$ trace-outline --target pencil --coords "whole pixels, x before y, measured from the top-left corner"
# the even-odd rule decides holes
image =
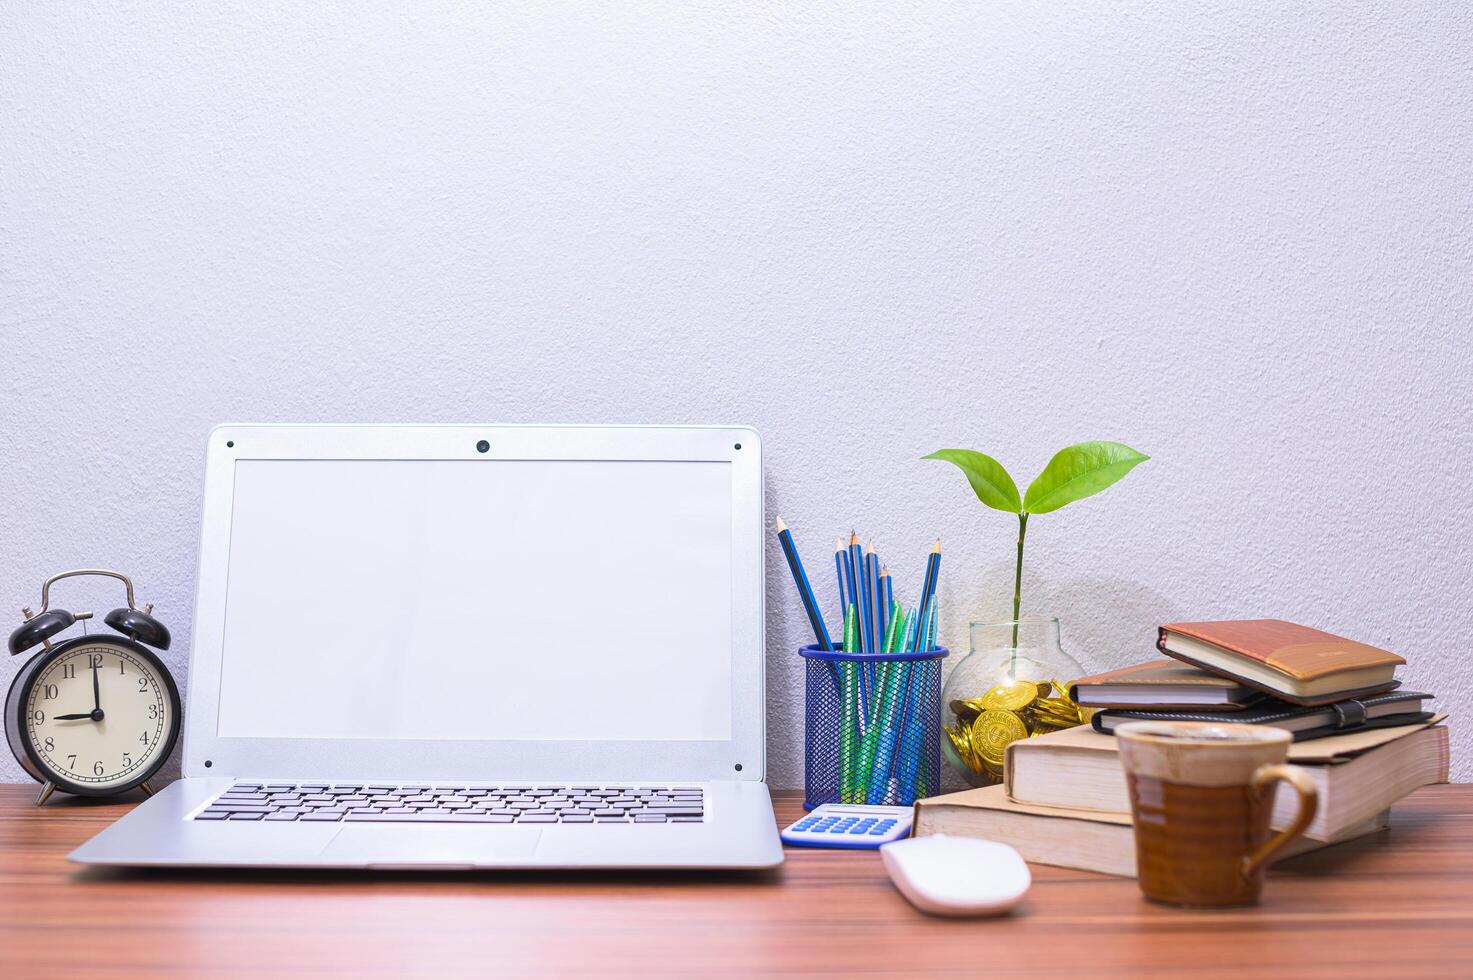
[[[890,619],[886,630],[883,651],[887,653],[896,652],[898,639],[903,633],[903,618],[901,608],[897,605],[892,605]]]
[[[880,595],[879,612],[879,620],[882,630],[882,640],[880,649],[884,652],[890,652],[891,638],[887,629],[893,617],[893,608],[892,579],[887,568],[880,566],[879,571]]]
[[[902,662],[888,662],[880,665],[882,694],[881,707],[877,713],[876,736],[867,773],[866,802],[875,806],[895,798],[891,796],[890,779],[898,741],[897,718],[902,700],[902,690],[907,681],[911,666]],[[903,646],[903,638],[914,615],[914,611],[905,614],[896,603],[887,632],[891,640],[888,650],[898,652]]]
[[[874,652],[878,651],[877,640],[874,634],[874,605],[876,600],[874,594],[874,559],[873,544],[864,549],[860,571],[862,575],[861,592],[863,607],[861,611],[861,624],[865,652]]]
[[[775,519],[778,536],[803,605],[820,648],[825,651],[833,651],[833,646],[829,633],[820,613],[809,581],[793,541],[791,533],[780,516]]]
[[[902,797],[915,794],[924,787],[918,786],[918,774],[924,738],[915,687],[918,680],[924,683],[924,676],[917,678],[917,664],[907,664],[900,717],[895,736],[894,764],[895,770],[894,791]],[[913,652],[928,652],[934,647],[936,608],[935,600],[941,555],[939,538],[927,559],[920,603],[916,618],[915,635],[908,646]]]
[[[845,569],[848,588],[847,602],[854,605],[857,615],[861,607],[861,597],[859,585],[859,576],[862,563],[857,535],[852,530],[849,545],[845,553]],[[851,654],[860,652],[863,643],[858,642],[851,648],[846,646],[845,652]]]
[[[931,651],[937,649],[939,611],[937,604],[933,601],[928,613],[929,625],[926,635],[924,650]]]
[[[856,759],[859,747],[857,723],[860,710],[856,663],[851,660],[840,661],[839,776],[840,803],[858,803]],[[844,620],[844,643],[846,651],[859,644],[856,606],[851,603],[846,608]]]
[[[933,607],[941,557],[940,541],[937,539],[927,560],[918,616],[920,626],[917,637],[918,644],[925,643],[925,629],[927,617]],[[924,649],[918,645],[917,649]]]
[[[881,561],[875,545],[872,540],[868,547],[870,580],[872,597],[871,619],[873,634],[873,652],[884,652],[883,635],[889,612],[883,602],[883,584],[880,578]]]
[[[838,620],[842,627],[845,608],[849,600],[846,596],[846,590],[844,560],[846,553],[841,537],[836,542],[835,561],[838,592],[839,614]]]
[[[933,669],[928,663],[911,665],[906,693],[906,702],[897,743],[897,779],[901,792],[913,792],[917,797],[925,794],[929,780],[921,769],[925,738],[922,704],[914,689],[917,684],[926,685],[929,671]],[[935,650],[938,610],[933,600],[926,615],[926,621],[919,625],[917,644],[919,650],[928,652]]]

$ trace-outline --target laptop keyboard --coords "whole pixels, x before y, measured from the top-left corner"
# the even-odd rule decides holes
[[[696,823],[704,819],[703,793],[699,787],[661,786],[542,785],[524,784],[492,786],[237,782],[192,818],[196,820],[222,821],[510,824]]]

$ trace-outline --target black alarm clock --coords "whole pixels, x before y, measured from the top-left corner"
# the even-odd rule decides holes
[[[42,649],[20,668],[10,686],[5,705],[5,731],[11,750],[23,768],[43,785],[35,805],[43,805],[55,789],[81,796],[111,796],[139,787],[153,795],[148,780],[161,769],[177,741],[182,715],[178,689],[166,666],[150,649],[167,650],[171,641],[169,630],[151,615],[152,605],[136,608],[132,582],[123,574],[109,570],[83,569],[54,574],[42,584],[40,612],[24,609],[25,622],[10,634],[8,645],[12,657],[39,645]],[[117,634],[82,634],[53,644],[54,637],[93,614],[49,608],[49,589],[58,580],[85,574],[119,579],[126,587],[127,607],[112,610],[103,619]]]

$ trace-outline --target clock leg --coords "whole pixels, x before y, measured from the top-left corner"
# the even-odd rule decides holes
[[[34,805],[39,807],[45,804],[56,788],[53,783],[46,781],[43,785]]]
[[[155,793],[154,789],[146,781],[141,784],[141,788],[148,797],[152,797]]]

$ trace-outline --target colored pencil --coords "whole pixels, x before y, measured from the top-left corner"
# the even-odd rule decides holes
[[[869,568],[871,579],[872,602],[873,652],[884,652],[883,635],[889,616],[889,611],[883,601],[883,584],[880,578],[881,563],[875,544],[871,541],[868,548],[870,560]]]
[[[903,618],[901,608],[897,605],[892,605],[890,619],[886,629],[883,651],[887,653],[896,652],[898,639],[903,630]]]
[[[884,586],[885,604],[884,602],[885,619],[890,619],[891,612],[896,604],[896,581],[890,577],[890,569],[882,566],[879,570],[879,580]]]
[[[877,640],[874,634],[874,558],[872,543],[864,549],[861,564],[857,570],[861,575],[861,596],[863,605],[861,611],[861,624],[865,652],[877,652]]]
[[[903,798],[899,781],[893,772],[904,745],[904,732],[908,717],[914,666],[910,663],[901,663],[896,680],[897,691],[891,714],[887,720],[886,732],[881,751],[877,755],[877,771],[871,784],[873,793],[881,802],[885,799],[897,800]],[[920,633],[919,608],[907,612],[900,648],[905,652],[916,652]]]
[[[840,693],[839,746],[839,778],[840,802],[849,803],[858,802],[859,794],[857,787],[857,761],[860,737],[856,726],[860,710],[856,662],[847,660],[840,663],[841,689]],[[852,603],[846,607],[844,622],[844,642],[846,650],[859,644],[857,607]]]
[[[875,672],[871,686],[872,692],[859,762],[859,771],[868,786],[859,788],[868,796],[872,796],[875,783],[874,773],[878,772],[882,783],[885,770],[875,768],[876,756],[882,742],[888,742],[887,733],[892,722],[893,706],[898,695],[895,686],[899,663],[880,662],[872,665]],[[901,627],[900,609],[896,607],[885,632],[885,642],[880,652],[889,652]]]
[[[849,545],[845,553],[845,569],[848,588],[847,597],[847,602],[854,605],[857,613],[861,606],[861,599],[859,585],[859,569],[862,565],[857,534],[851,531]],[[846,652],[851,654],[860,652],[860,643],[853,648],[846,648]]]
[[[844,559],[846,552],[841,538],[836,540],[835,559],[839,613],[838,620],[842,628],[845,609],[849,600],[846,594]]]
[[[833,645],[825,623],[819,611],[814,594],[789,530],[780,516],[775,519],[778,536],[801,599],[820,649],[827,651],[833,651]]]
[[[908,664],[900,720],[895,733],[895,779],[897,791],[903,795],[918,792],[917,779],[925,735],[915,687],[918,680],[924,681],[926,668],[920,668],[915,664]],[[941,553],[938,538],[927,560],[915,635],[911,649],[917,652],[926,652],[934,649],[937,613],[935,595],[938,584]]]
[[[866,591],[865,564],[857,533],[851,530],[849,546],[850,561],[853,571],[853,576],[850,581],[853,587],[851,594],[859,620],[859,640],[854,649],[845,652],[860,653],[870,650],[867,634],[866,617],[863,602]],[[868,677],[864,670],[859,670],[858,676],[860,687],[859,693],[861,707],[867,709],[869,696]]]
[[[939,576],[939,568],[941,556],[940,542],[938,538],[927,560],[919,608],[918,619],[923,629],[926,622],[926,617],[934,603],[934,596]],[[917,638],[919,642],[924,642],[925,637],[922,629]]]
[[[896,778],[901,792],[912,791],[919,795],[924,791],[924,781],[920,774],[921,757],[924,753],[925,735],[921,701],[914,689],[918,680],[923,684],[930,669],[929,664],[911,664],[907,679],[906,700],[897,736]],[[932,651],[935,647],[937,609],[933,600],[926,615],[927,622],[922,624],[918,631],[918,648],[922,651]]]
[[[923,649],[929,651],[937,649],[939,610],[937,603],[933,600],[928,614],[929,624]]]

